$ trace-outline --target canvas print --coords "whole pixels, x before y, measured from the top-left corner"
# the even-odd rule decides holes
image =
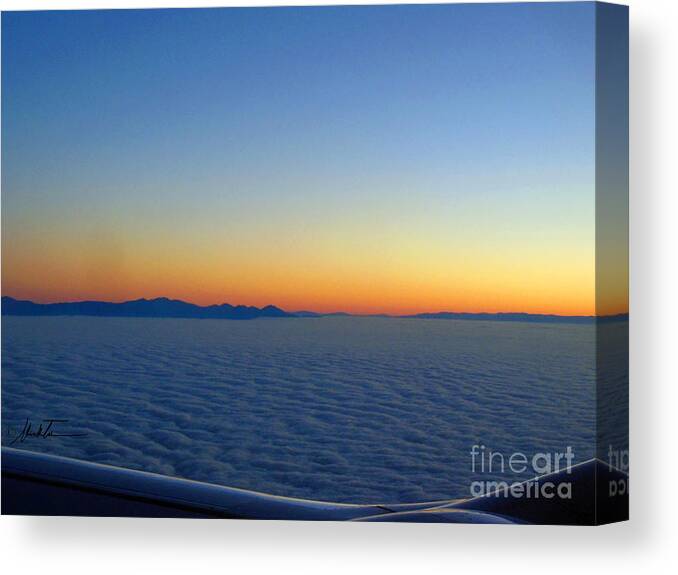
[[[628,518],[628,8],[595,2],[539,3],[6,12],[2,13],[2,510],[8,514],[594,525]]]

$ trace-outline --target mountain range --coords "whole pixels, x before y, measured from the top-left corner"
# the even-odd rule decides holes
[[[154,317],[177,318],[232,319],[251,319],[267,317],[294,317],[293,315],[271,305],[260,308],[242,305],[234,306],[226,303],[219,305],[202,306],[168,298],[140,299],[118,303],[99,301],[89,301],[41,304],[26,300],[18,300],[8,296],[2,296],[2,315],[41,316],[91,316],[114,317]]]

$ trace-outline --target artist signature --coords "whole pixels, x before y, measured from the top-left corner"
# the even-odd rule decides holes
[[[52,437],[82,437],[87,435],[87,433],[61,433],[57,432],[57,427],[61,425],[67,424],[70,420],[62,419],[44,419],[40,421],[36,427],[31,420],[27,418],[20,432],[16,434],[14,428],[8,428],[8,434],[14,438],[8,445],[13,445],[16,443],[22,443],[29,438],[39,438],[46,439]]]

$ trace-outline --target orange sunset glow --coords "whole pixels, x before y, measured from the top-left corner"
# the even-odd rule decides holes
[[[205,305],[224,302],[260,306],[274,304],[286,310],[343,311],[360,314],[377,313],[402,314],[436,311],[487,312],[516,311],[570,315],[595,315],[594,249],[565,244],[556,237],[541,244],[494,221],[491,229],[474,229],[459,222],[460,229],[453,233],[437,216],[413,223],[400,235],[397,227],[365,219],[361,231],[357,222],[335,221],[300,229],[270,222],[270,229],[245,230],[161,233],[159,237],[144,237],[148,229],[113,228],[93,227],[83,233],[76,225],[72,229],[47,226],[35,234],[26,229],[15,231],[21,242],[3,241],[4,293],[38,302],[92,300],[121,301],[139,298],[168,297]]]

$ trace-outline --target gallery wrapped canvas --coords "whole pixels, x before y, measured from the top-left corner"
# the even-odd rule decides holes
[[[599,2],[12,12],[2,13],[2,512],[7,514],[596,525],[628,518],[628,8]]]

